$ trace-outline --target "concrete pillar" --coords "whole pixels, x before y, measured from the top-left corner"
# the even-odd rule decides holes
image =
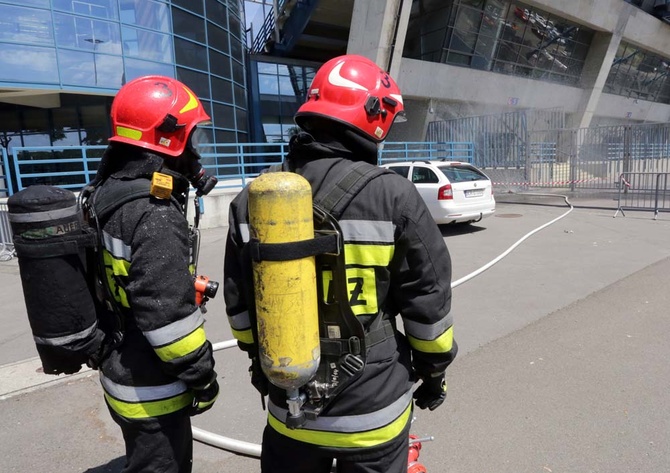
[[[581,99],[577,109],[568,121],[568,128],[588,128],[594,115],[614,59],[622,38],[626,25],[631,14],[632,5],[625,5],[630,8],[622,8],[615,28],[613,32],[596,32],[586,58],[580,82],[580,86],[583,90]]]
[[[365,56],[372,60],[396,79],[398,74],[405,40],[412,0],[355,0],[353,8],[347,53]]]

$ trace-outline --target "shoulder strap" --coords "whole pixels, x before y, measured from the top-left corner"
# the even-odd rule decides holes
[[[365,162],[354,162],[347,170],[343,177],[332,185],[320,190],[314,198],[314,204],[327,212],[338,220],[353,199],[371,180],[383,174],[390,173],[387,169],[378,167]]]
[[[93,202],[94,208],[97,218],[103,221],[117,209],[128,202],[142,197],[146,197],[150,196],[150,187],[151,183],[146,179],[133,179],[135,180],[125,181],[123,186],[117,186],[113,189],[102,192],[94,192]]]

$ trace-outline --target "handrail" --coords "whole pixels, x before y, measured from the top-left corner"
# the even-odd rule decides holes
[[[59,146],[13,147],[10,154],[3,153],[4,176],[8,185],[4,193],[8,196],[33,184],[47,184],[70,189],[79,189],[94,178],[106,145],[90,145],[88,146]],[[206,171],[220,179],[217,188],[243,188],[267,166],[282,163],[288,151],[288,143],[207,143],[200,145],[202,164]],[[474,144],[467,142],[442,143],[438,142],[387,142],[378,155],[378,164],[395,161],[427,160],[444,158],[472,162],[474,155]],[[4,194],[0,188],[0,198]]]

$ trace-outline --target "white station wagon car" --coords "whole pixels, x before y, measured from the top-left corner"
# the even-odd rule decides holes
[[[412,181],[425,202],[436,223],[441,224],[462,222],[474,223],[495,213],[495,202],[491,180],[479,169],[473,165],[465,162],[441,160],[427,161],[395,162],[381,165]]]

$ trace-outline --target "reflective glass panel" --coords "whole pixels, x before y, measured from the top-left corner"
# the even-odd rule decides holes
[[[130,24],[167,33],[170,32],[170,24],[169,11],[167,5],[163,2],[158,2],[151,0],[120,0],[120,15],[122,23]]]
[[[202,43],[206,43],[205,26],[205,20],[202,18],[186,12],[178,8],[172,8],[172,12],[173,28],[174,34]]]
[[[210,73],[227,78],[231,78],[231,66],[229,57],[219,53],[210,49],[209,54],[209,59]]]
[[[26,8],[0,4],[0,40],[15,42],[45,44],[53,44],[53,36],[51,16],[49,11],[30,8]]]
[[[664,103],[670,103],[670,97],[668,97],[668,89],[670,85],[670,59],[648,52],[626,42],[622,42],[619,47],[608,76],[604,90],[605,92],[628,97]]]
[[[207,17],[214,20],[219,24],[224,27],[226,26],[226,21],[228,17],[227,6],[216,0],[205,0],[206,9],[207,13]]]
[[[53,8],[55,9],[82,15],[91,16],[108,19],[118,19],[117,4],[116,0],[52,0]]]
[[[175,56],[177,64],[204,71],[207,71],[208,67],[207,60],[207,50],[205,46],[189,41],[178,38],[174,38]]]
[[[520,3],[497,0],[415,0],[412,5],[404,53],[408,57],[518,75],[523,75],[545,80],[574,84],[578,83],[594,31],[538,9],[531,9]]]
[[[122,27],[123,49],[125,56],[137,57],[162,62],[173,62],[172,51],[172,44],[168,35],[131,27]]]
[[[0,64],[4,65],[0,69],[0,80],[14,82],[43,83],[59,83],[56,72],[58,69],[56,59],[56,51],[52,48],[48,48],[11,44],[0,43]]]
[[[216,26],[212,23],[208,21],[208,35],[209,47],[214,48],[222,52],[226,53],[230,52],[229,44],[229,40],[228,33],[224,30]]]
[[[112,88],[121,88],[123,77],[123,63],[121,57],[95,53],[83,52],[61,49],[58,54],[62,84],[67,85]]]
[[[216,103],[213,104],[214,112],[214,124],[218,127],[224,128],[235,129],[235,119],[234,108],[230,106]]]
[[[21,0],[21,4],[25,6],[33,6],[45,8],[49,8],[50,7],[49,0]],[[9,1],[3,1],[3,3],[17,3],[14,1],[15,2]]]
[[[54,14],[56,39],[58,47],[69,47],[83,50],[116,54],[121,54],[121,40],[119,27],[118,23],[97,20],[90,18],[81,17],[62,14]]]
[[[179,67],[177,67],[177,79],[184,83],[201,99],[210,99],[209,79],[207,74]]]
[[[212,89],[213,99],[218,101],[233,104],[233,89],[232,84],[230,81],[213,77],[212,78]]]
[[[204,15],[203,0],[172,0],[172,5],[177,5],[187,10],[200,15]]]
[[[279,90],[278,77],[274,75],[259,74],[258,78],[259,82],[259,90],[261,94],[266,94],[279,95]]]
[[[151,74],[168,76],[169,77],[174,77],[175,73],[174,66],[172,65],[156,63],[144,60],[125,58],[125,81],[127,82],[138,77]]]

